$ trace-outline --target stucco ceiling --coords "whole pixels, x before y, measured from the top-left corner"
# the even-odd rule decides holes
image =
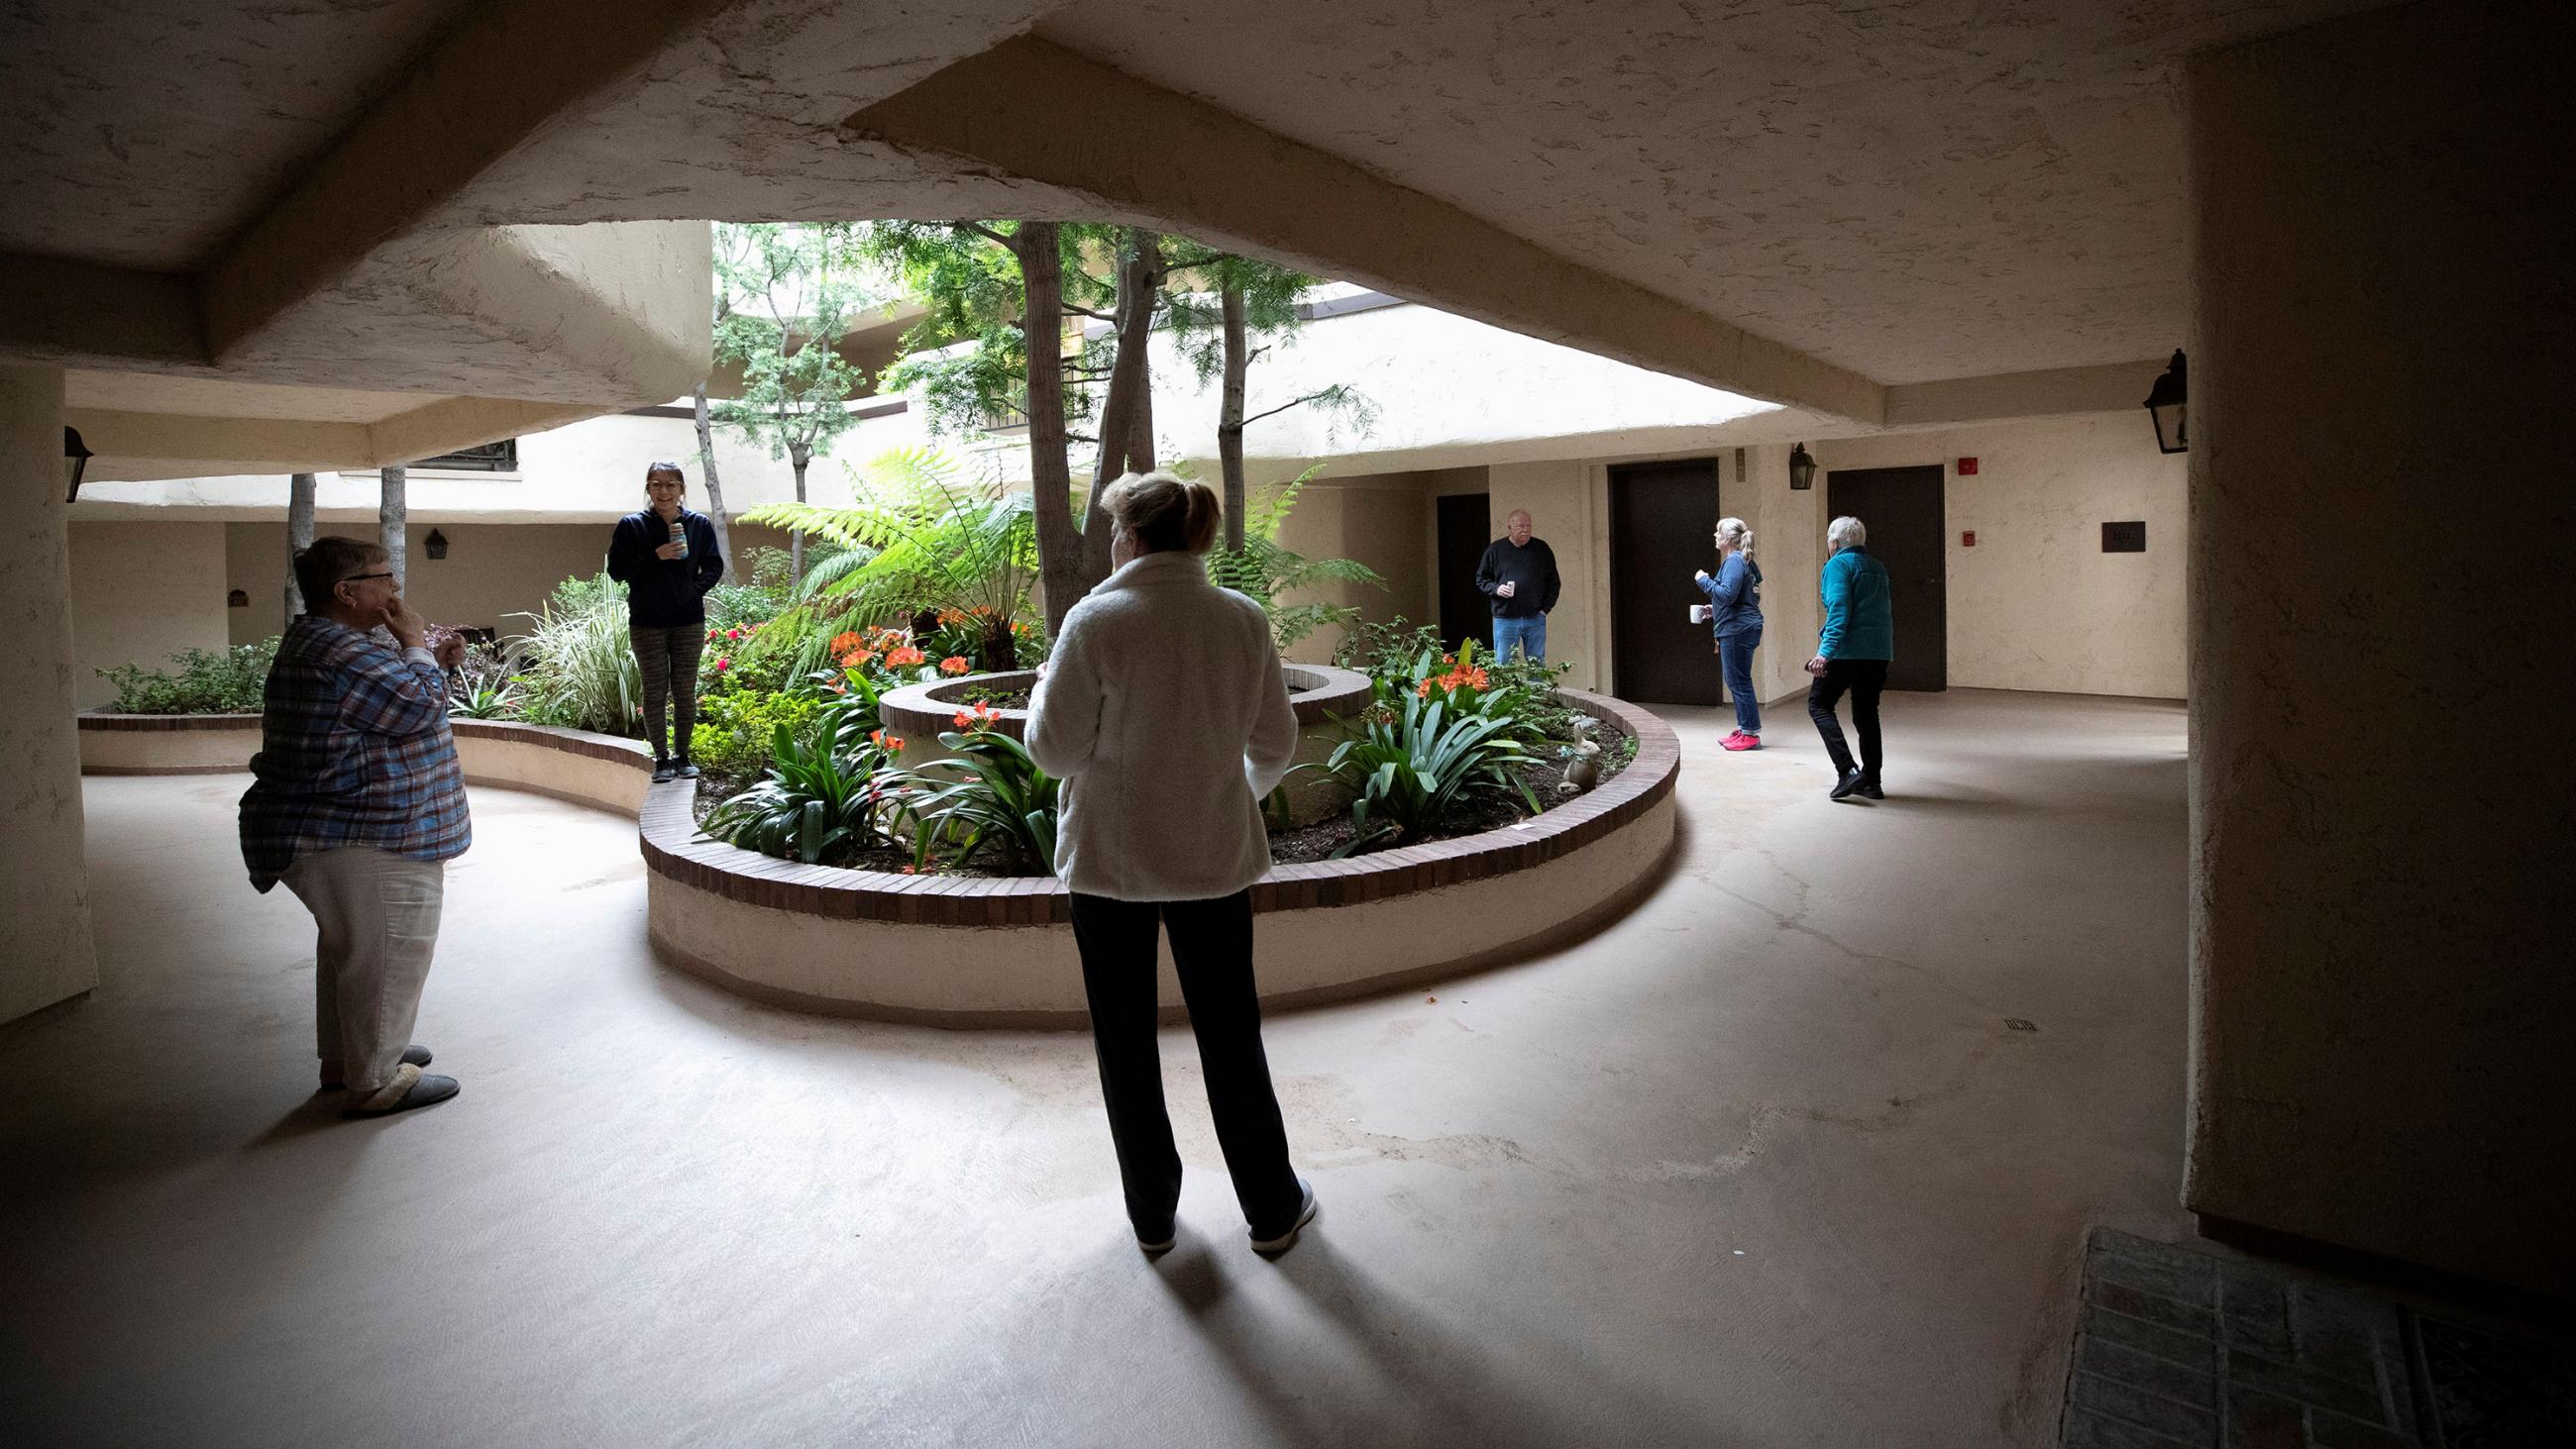
[[[0,252],[76,258],[148,271],[189,271],[259,214],[331,145],[383,87],[400,74],[458,10],[455,0],[367,0],[363,3],[208,4],[203,0],[120,0],[80,4],[20,0],[0,13],[0,219]]]
[[[1523,331],[1871,426],[1894,418],[1887,387],[2139,362],[2181,341],[2187,301],[2178,65],[2187,55],[2373,6],[2380,0],[1300,0],[961,0],[931,8],[829,0],[15,0],[0,25],[0,261],[47,280],[0,304],[0,355],[317,390],[294,417],[328,422],[353,407],[344,386],[615,406],[667,399],[679,353],[704,345],[672,325],[696,245],[675,231],[549,240],[521,223],[896,216],[1104,214],[1217,236]],[[1233,146],[1216,173],[1171,167],[1160,122]],[[237,416],[278,417],[291,398],[164,391],[163,411],[231,399]],[[959,82],[971,74],[1029,77],[1026,90]],[[1157,121],[1113,135],[1108,113]],[[1482,268],[1483,290],[1446,285]]]
[[[1517,234],[1885,384],[2155,357],[2180,343],[2185,313],[2184,189],[2174,65],[2183,55],[2369,4],[2369,0],[2249,5],[2228,0],[1920,0],[1911,4],[1696,0],[1390,5],[1381,0],[1083,0],[1043,20],[1040,35],[1449,202]]]

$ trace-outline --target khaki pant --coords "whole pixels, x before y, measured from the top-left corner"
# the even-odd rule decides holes
[[[358,1097],[380,1088],[392,1078],[411,1035],[441,920],[444,862],[417,860],[370,847],[350,846],[296,859],[281,880],[313,912],[318,928],[316,975],[316,1037],[323,1081],[342,1081]]]

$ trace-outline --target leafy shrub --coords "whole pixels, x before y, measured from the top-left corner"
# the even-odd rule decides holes
[[[811,691],[764,691],[733,689],[710,693],[701,699],[699,714],[689,742],[690,759],[704,768],[739,776],[757,776],[767,769],[774,758],[774,742],[781,728],[799,745],[809,741],[823,713],[823,699]]]
[[[967,478],[962,464],[932,449],[906,449],[885,453],[868,463],[868,478],[850,469],[857,504],[843,509],[783,502],[752,510],[745,519],[799,530],[839,547],[843,552],[809,565],[796,606],[778,621],[798,637],[797,672],[823,666],[830,637],[851,625],[877,621],[908,624],[919,614],[954,613],[983,626],[972,648],[955,651],[998,670],[1017,654],[1011,622],[1025,615],[1037,568],[1036,530],[1031,501],[1024,495],[999,495]]]
[[[1512,793],[1535,815],[1540,806],[1512,770],[1530,759],[1516,735],[1517,720],[1495,709],[1491,694],[1471,702],[1452,696],[1460,691],[1430,690],[1374,703],[1358,722],[1356,736],[1338,745],[1323,767],[1354,793],[1350,811],[1355,837],[1335,852],[1338,857],[1419,837],[1443,824],[1453,811],[1477,795]]]
[[[261,643],[218,650],[189,649],[170,657],[176,670],[148,669],[134,663],[97,671],[118,691],[113,709],[119,713],[160,714],[259,713],[264,707],[264,686],[281,639],[275,635]]]
[[[625,586],[602,573],[594,578],[570,578],[560,583],[540,613],[518,615],[533,622],[532,632],[513,647],[508,658],[521,675],[525,692],[524,717],[534,722],[620,735],[636,735],[640,718],[641,676],[629,636]]]
[[[1427,654],[1437,660],[1446,648],[1438,630],[1430,625],[1412,625],[1401,615],[1381,623],[1364,623],[1351,630],[1335,647],[1334,664],[1370,675],[1374,679],[1413,681],[1422,676],[1414,672],[1417,661]]]
[[[956,758],[926,764],[912,776],[921,788],[911,805],[917,822],[913,851],[917,868],[939,858],[963,866],[989,847],[998,848],[1021,873],[1051,874],[1060,808],[1060,782],[1040,769],[1019,742],[979,726],[941,733],[938,739]]]
[[[1262,605],[1271,623],[1276,646],[1283,650],[1329,624],[1351,629],[1361,617],[1357,606],[1318,602],[1282,603],[1282,595],[1332,582],[1363,583],[1386,589],[1384,578],[1368,566],[1347,558],[1309,559],[1278,544],[1278,535],[1305,484],[1322,469],[1319,464],[1281,486],[1253,495],[1245,505],[1244,547],[1237,552],[1218,547],[1208,555],[1207,568],[1211,582],[1242,592]]]
[[[771,742],[772,761],[762,782],[714,808],[701,827],[706,835],[749,850],[810,864],[847,856],[874,846],[895,844],[905,816],[902,772],[892,765],[900,745],[878,736],[845,737],[842,716],[825,716],[809,741],[800,741],[784,723],[776,727]]]

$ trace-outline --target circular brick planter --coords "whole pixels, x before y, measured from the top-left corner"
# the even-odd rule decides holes
[[[650,939],[664,960],[747,996],[804,1009],[950,1026],[1078,1027],[1087,1021],[1066,888],[1056,879],[909,876],[798,865],[702,838],[694,827],[695,781],[650,784],[648,756],[639,742],[538,726],[457,720],[458,751],[469,781],[534,790],[636,816],[647,873]],[[1253,887],[1257,972],[1265,1005],[1287,1007],[1371,994],[1530,954],[1607,924],[1651,888],[1673,841],[1678,748],[1672,729],[1642,709],[1603,696],[1567,691],[1586,711],[1616,720],[1639,741],[1635,762],[1596,790],[1505,829],[1333,862],[1276,866]],[[86,714],[81,721],[84,767],[104,774],[240,771],[260,744],[256,716],[147,717]],[[1160,974],[1164,1012],[1177,1019],[1181,999],[1167,959]]]

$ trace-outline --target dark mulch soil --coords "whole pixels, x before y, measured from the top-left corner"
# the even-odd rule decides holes
[[[980,686],[968,689],[957,695],[950,702],[961,704],[982,704],[999,709],[1023,710],[1027,708],[1033,695],[1029,687],[997,688]]]
[[[1488,793],[1457,813],[1444,828],[1414,838],[1381,842],[1361,854],[1436,840],[1456,838],[1507,827],[1527,816],[1519,796]],[[1270,831],[1271,854],[1278,864],[1324,861],[1351,840],[1355,830],[1346,814],[1286,831]],[[1566,762],[1549,753],[1520,768],[1519,776],[1544,810],[1574,799],[1577,793],[1564,790]],[[833,853],[822,863],[852,869],[900,873],[913,864],[909,852],[874,847],[866,851]],[[1594,736],[1600,744],[1601,780],[1606,781],[1622,769],[1633,751],[1623,747],[1630,737],[1614,718],[1599,719]],[[701,823],[718,803],[759,782],[757,778],[709,772],[702,780],[695,804],[695,818]],[[973,877],[1004,877],[1025,874],[995,855],[965,866],[934,866],[937,873]]]

